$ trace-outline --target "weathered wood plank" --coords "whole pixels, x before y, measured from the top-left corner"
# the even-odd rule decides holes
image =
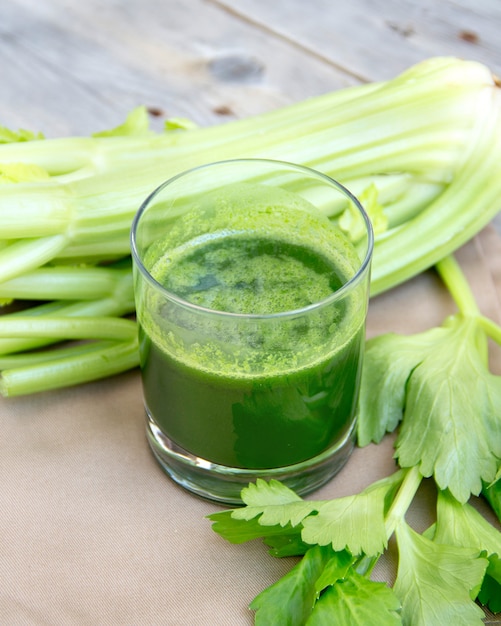
[[[501,3],[496,0],[393,0],[355,0],[335,3],[330,0],[290,0],[286,3],[266,0],[210,0],[215,4],[288,41],[294,42],[304,50],[309,51],[362,80],[382,80],[390,78],[415,63],[430,56],[453,55],[483,62],[496,74],[501,75],[501,41],[499,34],[501,23]]]

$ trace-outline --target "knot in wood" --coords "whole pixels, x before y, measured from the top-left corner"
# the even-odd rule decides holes
[[[245,83],[258,81],[264,72],[264,65],[257,59],[250,56],[238,54],[227,54],[213,59],[208,63],[208,67],[213,76],[224,82],[236,82]]]

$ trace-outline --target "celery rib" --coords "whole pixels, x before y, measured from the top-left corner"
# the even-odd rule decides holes
[[[0,218],[2,238],[7,239],[45,237],[64,234],[68,229],[72,219],[72,196],[67,186],[62,186],[56,178],[42,181],[10,184],[1,186],[0,201]],[[28,154],[25,158],[29,158]]]
[[[3,370],[0,375],[0,393],[7,397],[23,395],[56,389],[89,382],[121,373],[139,366],[139,361],[137,339],[121,341],[108,347],[100,347],[93,351],[85,351],[53,361],[12,369]]]
[[[49,349],[24,352],[17,354],[0,355],[0,371],[15,369],[47,363],[69,357],[79,357],[88,352],[96,352],[117,344],[118,342],[102,340],[93,340],[95,341],[79,342],[75,345],[51,347]]]
[[[501,326],[497,324],[492,320],[485,316],[481,315],[478,318],[483,329],[486,334],[498,344],[501,346]]]
[[[101,316],[109,317],[114,316],[118,317],[132,313],[134,309],[134,303],[132,289],[132,277],[130,274],[127,283],[123,291],[116,293],[111,297],[96,300],[84,301],[56,301],[36,306],[11,314],[0,316],[0,321],[12,318],[17,319],[30,317],[39,318],[54,316],[95,318]],[[21,337],[0,338],[0,355],[24,351],[42,347],[58,341],[58,337],[25,338]]]
[[[388,539],[391,537],[399,523],[403,521],[406,513],[422,481],[423,477],[420,472],[418,467],[416,466],[404,470],[405,476],[397,494],[385,518],[385,526]]]
[[[436,268],[440,276],[452,297],[462,315],[476,318],[485,334],[501,346],[501,327],[492,320],[482,314],[479,308],[472,290],[461,268],[452,254],[437,263]]]
[[[128,282],[131,269],[116,269],[109,267],[89,267],[55,266],[41,268],[23,274],[8,281],[0,282],[0,298],[10,298],[20,300],[93,300],[109,297],[119,288],[121,283]]]
[[[431,267],[465,243],[490,222],[500,209],[499,200],[501,196],[501,177],[495,174],[501,160],[501,93],[493,91],[491,95],[490,110],[486,110],[477,130],[475,141],[464,157],[464,162],[451,182],[439,196],[418,215],[404,224],[394,234],[376,242],[372,270],[371,294],[375,295],[392,287]]]
[[[42,317],[32,317],[0,318],[0,338],[10,338],[14,337],[35,338],[80,339],[104,339],[127,340],[136,335],[137,331],[135,322],[122,318],[98,316],[90,318],[83,317],[44,316]]]
[[[452,254],[436,263],[436,268],[448,291],[462,314],[466,316],[478,316],[480,312],[476,301],[472,291],[457,261]]]
[[[8,280],[27,271],[37,268],[54,258],[64,249],[67,244],[67,237],[64,235],[57,235],[48,237],[18,240],[0,249],[0,282]]]

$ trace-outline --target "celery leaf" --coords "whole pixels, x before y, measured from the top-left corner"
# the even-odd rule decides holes
[[[3,126],[0,126],[0,144],[7,143],[26,142],[28,141],[41,140],[45,138],[43,134],[39,132],[37,133],[24,129],[20,129],[17,131],[13,131]]]
[[[0,163],[0,184],[18,183],[25,182],[34,182],[46,180],[50,178],[50,174],[43,168],[35,164],[20,162],[11,163]]]
[[[483,605],[487,606],[493,613],[497,613],[501,612],[501,559],[496,556],[489,558],[489,564],[480,590],[478,594],[478,599]]]
[[[302,537],[305,542],[310,544],[331,545],[336,552],[347,548],[353,555],[363,554],[370,556],[381,554],[387,546],[387,540],[385,524],[385,503],[386,495],[394,488],[394,479],[390,479],[376,482],[357,495],[348,496],[337,498],[325,503],[318,507],[318,514],[307,517],[303,521]]]
[[[302,501],[302,498],[284,484],[277,480],[272,479],[268,482],[262,479],[257,479],[255,483],[250,483],[247,488],[242,489],[241,494],[242,501],[249,507],[254,506],[261,506],[283,504]]]
[[[223,538],[234,544],[239,544],[258,539],[262,539],[264,544],[270,548],[269,553],[273,556],[279,558],[291,556],[301,556],[312,547],[302,540],[301,535],[302,525],[293,528],[290,524],[284,525],[264,526],[260,524],[257,518],[249,520],[237,520],[232,515],[232,510],[228,510],[206,516],[213,522],[212,529]]]
[[[321,574],[315,584],[318,597],[327,588],[346,578],[352,565],[354,564],[355,558],[346,550],[334,552],[327,562]]]
[[[395,455],[401,467],[418,466],[423,476],[433,476],[440,489],[448,488],[459,501],[466,502],[471,493],[479,495],[483,481],[490,482],[495,477],[498,459],[501,455],[501,422],[497,416],[501,402],[501,377],[490,374],[482,346],[483,334],[475,318],[455,315],[442,326],[411,337],[402,337],[394,334],[384,335],[368,342],[361,391],[358,438],[361,446],[372,440],[379,441],[386,430],[393,430],[402,419]]]
[[[472,493],[478,495],[482,487],[482,480],[491,481],[496,474],[497,460],[501,455],[501,424],[498,413],[501,402],[501,377],[490,373],[483,354],[478,349],[478,328],[474,319],[458,317],[445,328],[448,335],[413,371],[407,385],[405,414],[396,446],[396,456],[403,467],[418,465],[423,476],[433,476],[440,489],[448,488],[459,501],[466,502]]]
[[[386,231],[388,227],[388,218],[384,211],[384,207],[378,202],[378,191],[375,185],[371,184],[360,194],[358,198],[365,210],[372,224],[373,230],[376,235]],[[339,218],[338,225],[349,237],[353,243],[358,243],[366,234],[366,228],[360,213],[352,202],[350,202]]]
[[[394,590],[402,603],[402,618],[404,623],[416,626],[442,626],[446,624],[455,624],[455,626],[481,626],[484,613],[474,602],[471,597],[471,591],[480,586],[488,564],[487,559],[480,557],[478,550],[444,544],[438,544],[418,534],[403,521],[396,527],[396,535],[399,554],[398,570]]]
[[[501,481],[498,477],[497,480],[490,485],[484,484],[483,488],[482,493],[489,503],[496,514],[501,523]]]
[[[488,556],[495,555],[501,556],[501,532],[489,523],[486,518],[469,503],[461,504],[446,491],[442,491],[438,493],[437,506],[437,520],[434,540],[438,543],[447,543],[486,552]]]
[[[149,122],[147,110],[145,106],[139,106],[132,110],[127,116],[125,122],[111,129],[93,133],[91,137],[107,137],[122,136],[143,135],[147,135],[151,133],[149,126]]]
[[[268,482],[262,479],[257,479],[256,483],[252,483],[242,490],[241,494],[245,507],[211,514],[207,516],[213,523],[213,530],[231,543],[241,543],[260,538],[271,548],[270,553],[274,556],[286,556],[304,554],[308,547],[301,539],[302,519],[317,509],[317,504],[305,502],[293,491],[275,479]]]
[[[228,511],[213,514],[208,516],[214,523],[213,530],[232,543],[240,543],[261,537],[272,548],[271,555],[280,556],[304,553],[306,544],[331,545],[335,551],[349,550],[353,554],[363,554],[370,556],[381,554],[387,545],[385,514],[397,488],[401,483],[404,474],[399,470],[392,475],[372,484],[359,494],[326,501],[303,501],[295,492],[276,480],[266,481],[260,479],[241,491],[243,501],[246,506]]]
[[[379,202],[378,195],[378,190],[375,184],[371,183],[359,196],[359,199],[370,219],[375,236],[384,232],[388,229],[389,220],[388,217],[384,211],[384,206]]]
[[[330,548],[315,546],[308,550],[300,562],[295,565],[289,573],[255,597],[249,606],[250,609],[256,611],[255,620],[255,626],[275,626],[279,624],[286,624],[290,626],[303,626],[311,613],[317,598],[316,582],[321,575],[326,565],[333,554]]]
[[[414,369],[446,334],[443,328],[434,328],[423,333],[412,336],[405,336],[389,333],[370,339],[366,345],[360,392],[359,413],[357,425],[358,444],[363,447],[372,441],[379,444],[386,432],[392,432],[402,419],[406,401],[406,385]]]
[[[384,583],[372,581],[354,572],[350,572],[346,578],[338,582],[326,590],[317,602],[310,617],[306,622],[306,626],[327,626],[333,624],[341,626],[397,626],[403,623],[399,613],[400,603],[393,590]]]
[[[260,478],[255,483],[251,483],[248,487],[243,489],[241,493],[242,500],[247,506],[232,511],[232,518],[240,520],[250,520],[260,515],[259,523],[265,526],[271,526],[276,525],[285,526],[289,524],[296,527],[305,517],[318,510],[319,502],[311,502],[303,500],[293,491],[275,479],[267,482]]]
[[[478,597],[482,604],[486,605],[494,612],[501,610],[501,561],[499,557],[501,553],[501,532],[495,528],[470,504],[461,504],[447,492],[439,492],[437,503],[437,521],[435,529],[434,542],[441,544],[450,544],[467,548],[472,548],[483,554],[488,558],[489,564],[481,587],[478,591]]]
[[[290,538],[292,528],[290,525],[280,526],[279,524],[272,526],[264,526],[260,524],[257,518],[248,520],[236,519],[232,516],[233,511],[229,510],[211,514],[207,516],[213,523],[212,527],[215,532],[231,543],[236,544],[242,543],[256,539],[271,537],[277,535],[283,535]],[[300,530],[295,534],[300,538]]]
[[[282,527],[273,526],[275,530],[274,534],[267,533],[262,542],[269,547],[269,554],[275,557],[280,558],[292,556],[303,556],[311,546],[303,541],[301,537],[301,527],[297,527],[288,532],[284,531]],[[261,530],[268,528],[261,526]],[[278,531],[278,528],[282,529],[282,533]]]
[[[194,122],[187,118],[174,117],[169,119],[165,120],[164,125],[164,130],[167,132],[171,131],[184,130],[191,130],[199,127],[195,122]]]

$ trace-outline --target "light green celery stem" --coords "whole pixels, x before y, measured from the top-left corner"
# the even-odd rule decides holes
[[[81,309],[80,303],[69,303],[61,301],[52,301],[40,305],[36,305],[13,312],[1,314],[0,308],[0,319],[26,317],[34,317],[58,314],[56,315],[67,314],[69,308],[70,315],[77,305],[77,311],[73,314],[86,314]],[[0,354],[9,354],[25,350],[29,350],[54,343],[53,339],[26,339],[12,338],[4,339],[0,338]]]
[[[493,81],[488,69],[481,65],[449,58],[430,60],[412,68],[398,77],[378,85],[367,94],[358,91],[358,97],[349,98],[348,105],[345,100],[330,102],[314,111],[309,111],[307,100],[301,114],[293,119],[284,118],[285,123],[281,123],[281,115],[286,109],[277,110],[275,118],[279,123],[270,128],[265,124],[261,125],[262,118],[257,117],[207,129],[200,129],[181,134],[176,149],[176,158],[193,157],[193,150],[211,152],[215,155],[211,160],[224,156],[226,151],[233,156],[246,156],[245,152],[266,151],[280,145],[288,145],[297,137],[302,137],[315,156],[320,156],[316,150],[326,148],[326,154],[332,149],[331,142],[321,140],[323,132],[351,122],[362,133],[368,136],[368,141],[374,141],[375,122],[382,119],[386,121],[385,130],[399,125],[393,114],[398,113],[410,119],[417,117],[425,105],[440,115],[439,102],[448,102],[448,114],[443,117],[444,124],[459,124],[462,128],[466,124],[479,87]],[[363,127],[360,122],[366,118],[371,122]],[[309,138],[316,133],[317,140],[309,143]],[[239,132],[240,127],[246,127],[246,135]],[[137,160],[143,160],[140,150],[137,154]],[[173,153],[168,149],[165,157]],[[280,158],[287,158],[285,152]],[[162,157],[160,150],[156,156]]]
[[[96,153],[96,141],[89,137],[73,137],[69,138],[48,139],[26,142],[17,142],[0,145],[0,163],[31,163],[43,168],[51,175],[58,176],[87,168],[92,162],[92,158]]]
[[[480,315],[478,319],[485,333],[498,344],[501,345],[501,326],[497,324],[492,320],[482,315]]]
[[[129,238],[130,228],[119,236],[115,236],[111,239],[105,239],[101,241],[88,241],[82,244],[68,246],[56,257],[52,261],[58,263],[97,263],[109,261],[113,261],[123,258],[130,250],[130,246],[127,242]]]
[[[431,267],[465,243],[486,225],[500,211],[501,177],[497,174],[501,160],[501,94],[499,89],[485,94],[484,109],[480,116],[472,147],[464,153],[464,162],[442,194],[414,218],[405,223],[388,236],[376,241],[372,269],[371,294],[376,295]]]
[[[7,298],[27,300],[95,300],[112,296],[115,292],[128,289],[130,285],[130,269],[119,269],[111,267],[97,267],[63,266],[61,267],[44,267],[27,273],[5,282],[0,282],[0,298]]]
[[[66,182],[63,186],[58,178],[50,178],[46,180],[35,182],[16,183],[0,185],[0,200],[1,236],[5,239],[39,237],[62,234],[66,232],[71,221],[73,212],[72,199],[73,194],[70,185]],[[24,158],[28,161],[30,157],[29,150]],[[4,146],[0,145],[0,155]],[[45,146],[48,142],[42,142]]]
[[[67,239],[64,234],[54,236],[32,239],[31,238],[14,241],[8,245],[0,248],[0,282],[8,280],[23,273],[39,267],[58,255],[58,254],[67,244]]]
[[[25,144],[8,144],[6,150],[0,151],[0,162],[23,161],[36,163],[53,174],[73,172],[83,167],[87,173],[89,164],[95,163],[96,169],[108,167],[107,160],[117,164],[132,164],[136,167],[152,156],[160,157],[163,149],[168,157],[174,148],[190,153],[202,149],[213,150],[230,142],[240,146],[248,140],[266,141],[268,135],[279,141],[281,136],[288,140],[294,133],[301,132],[305,126],[308,135],[313,122],[320,131],[334,108],[339,108],[345,120],[356,120],[360,114],[366,114],[379,107],[382,111],[400,100],[405,106],[408,101],[427,100],[447,82],[447,91],[476,89],[481,83],[488,83],[491,78],[489,70],[480,64],[451,57],[445,57],[428,60],[411,68],[397,77],[384,83],[374,83],[340,90],[319,96],[264,114],[211,127],[158,135],[122,137],[53,139]],[[353,111],[345,103],[357,102],[357,110]]]
[[[205,128],[170,131],[163,134],[151,134],[135,136],[105,137],[75,137],[51,139],[24,144],[14,143],[3,145],[0,149],[0,162],[27,162],[34,163],[48,171],[53,176],[63,176],[81,170],[84,176],[107,165],[107,160],[134,161],[142,161],[150,156],[150,152],[162,148],[168,150],[180,143],[189,149],[203,143],[216,145],[238,137],[241,141],[257,132],[265,132],[270,128],[289,127],[305,117],[316,116],[318,112],[346,102],[354,98],[367,97],[380,86],[377,82],[334,91],[255,116]]]
[[[344,168],[354,177],[358,168],[364,167],[364,150],[369,151],[371,167],[376,161],[376,156],[383,160],[387,154],[390,159],[397,152],[411,156],[417,148],[426,149],[430,155],[461,146],[472,123],[478,92],[459,91],[456,95],[446,92],[433,93],[429,84],[429,92],[426,102],[401,102],[388,96],[376,98],[377,92],[373,93],[369,109],[358,100],[349,107],[340,107],[327,110],[319,117],[310,116],[304,119],[300,125],[294,127],[294,134],[289,126],[279,130],[261,131],[258,126],[252,135],[244,143],[237,137],[218,146],[201,143],[195,150],[181,141],[168,151],[151,154],[152,162],[138,161],[133,167],[110,161],[108,171],[127,172],[136,180],[134,184],[151,176],[163,180],[171,174],[205,162],[227,158],[254,156],[285,159],[303,163],[324,163],[343,158],[347,164]],[[80,196],[85,197],[85,178],[74,184],[84,191]],[[344,160],[333,166],[338,171],[342,171]],[[109,190],[109,186],[103,178],[103,191]],[[413,150],[405,147],[410,141],[413,145]]]
[[[85,353],[103,350],[116,344],[117,342],[102,340],[84,342],[56,348],[52,347],[46,350],[39,350],[23,352],[18,354],[0,355],[0,371],[5,370],[18,369],[23,367],[36,365],[58,360],[69,357],[80,357]]]
[[[5,396],[18,396],[71,386],[105,378],[137,367],[139,362],[137,338],[126,341],[121,341],[99,350],[87,351],[51,362],[2,371],[0,375],[0,393]]]
[[[457,261],[452,254],[436,263],[436,268],[439,274],[461,313],[466,316],[478,316],[480,312],[473,293],[466,278]]]
[[[423,478],[419,471],[418,466],[403,469],[404,474],[404,478],[385,518],[385,524],[386,536],[388,541],[395,531],[398,525],[402,523],[421,483]],[[363,556],[357,565],[357,572],[363,575],[369,575],[381,556],[369,557]]]
[[[115,292],[112,297],[97,300],[70,302],[57,301],[32,307],[25,310],[0,316],[0,320],[39,317],[49,316],[80,317],[88,317],[111,316],[120,317],[134,312],[135,306],[132,285],[132,274],[130,273],[124,290],[119,293]],[[41,347],[56,342],[59,338],[35,338],[12,337],[0,339],[0,354],[9,354]]]
[[[388,541],[393,534],[399,523],[403,521],[421,483],[423,477],[420,473],[418,467],[414,467],[403,469],[404,474],[404,478],[385,518],[385,524],[386,536]],[[357,565],[357,572],[363,575],[369,575],[379,559],[379,556],[373,557],[366,557],[362,557]]]
[[[470,286],[460,266],[454,256],[451,255],[437,262],[436,268],[440,276],[454,300],[460,311],[464,316],[476,317],[485,334],[501,346],[501,327],[492,320],[482,315]],[[487,346],[482,346],[486,360],[487,358]]]
[[[423,478],[417,466],[404,470],[405,474],[404,479],[390,508],[386,516],[385,521],[386,534],[388,539],[392,536],[397,526],[404,518],[411,504]]]
[[[393,534],[398,523],[403,520],[412,502],[422,480],[422,476],[417,467],[398,469],[394,476],[403,475],[403,478],[388,512],[385,517],[385,526],[386,536],[388,541]],[[356,571],[362,575],[369,575],[379,559],[380,555],[372,557],[362,556],[359,560],[356,566]]]
[[[55,316],[6,318],[0,316],[0,338],[20,337],[33,338],[82,339],[101,339],[130,340],[137,332],[136,324],[132,321],[127,319],[101,316],[92,318],[86,317],[73,317]]]
[[[454,170],[454,165],[464,148],[465,134],[461,133],[462,141],[451,141],[452,132],[439,135],[444,138],[436,147],[432,144],[437,141],[437,125],[430,127],[414,114],[409,114],[405,121],[407,128],[398,130],[399,140],[380,124],[376,138],[370,138],[361,128],[361,119],[352,125],[339,126],[333,121],[332,129],[323,125],[319,131],[304,129],[278,143],[275,137],[261,137],[254,140],[255,145],[226,144],[220,151],[210,147],[204,152],[199,151],[180,157],[175,149],[164,161],[160,156],[152,156],[152,163],[136,169],[111,167],[110,171],[77,181],[66,194],[70,197],[73,192],[73,204],[77,209],[72,222],[73,245],[92,244],[99,245],[121,235],[124,246],[120,251],[125,251],[132,218],[151,191],[169,177],[183,170],[214,160],[244,156],[285,159],[307,165],[311,165],[333,177],[344,180],[365,175],[377,175],[406,169],[421,174],[424,170],[430,177],[441,171],[443,179],[449,179]],[[319,155],[328,151],[328,164],[318,163]],[[267,141],[274,145],[267,149]]]
[[[417,174],[425,173],[439,181],[447,180],[454,168],[469,135],[468,124],[471,120],[471,113],[464,107],[462,120],[453,115],[447,120],[446,109],[454,104],[443,99],[436,103],[430,102],[429,111],[402,108],[370,115],[356,121],[343,123],[305,137],[299,137],[290,147],[297,161],[331,175],[341,181],[349,177],[408,171]],[[278,145],[273,151],[267,151],[265,156],[272,158],[282,158],[282,146]],[[399,118],[400,123],[391,128],[392,112],[394,118]]]
[[[389,203],[388,214],[391,228],[419,212],[431,198],[435,197],[443,190],[444,184],[415,180],[412,174],[398,173],[359,177],[342,182],[356,195],[360,194],[371,184],[377,185],[379,201],[383,204]],[[79,224],[79,243],[71,244],[59,253],[57,260],[75,262],[79,260],[90,262],[118,258],[129,250],[130,223],[134,211],[119,225],[112,217],[109,221],[114,229],[112,236],[105,229],[98,229],[105,216],[91,210],[85,212],[85,217]],[[332,217],[346,208],[344,202],[335,205],[328,194],[324,201],[322,197],[318,197],[318,205],[325,215]],[[123,210],[123,206],[117,205],[117,211]],[[131,194],[136,192],[132,189],[127,201],[130,201]],[[109,202],[107,203],[108,210],[112,210]],[[81,224],[85,221],[85,230]],[[399,203],[392,207],[393,202]]]
[[[373,185],[377,191],[377,202],[384,208],[384,212],[388,219],[388,233],[415,216],[440,195],[446,187],[446,183],[432,182],[406,173],[404,174],[386,174],[378,176],[367,176],[343,181],[344,185],[356,196],[360,198],[369,187]],[[315,198],[323,214],[334,220],[347,206],[346,199],[341,199],[336,203],[332,201],[322,188],[322,193]],[[383,233],[376,233],[376,238],[387,236]]]
[[[387,203],[383,203],[385,213],[388,218],[389,230],[392,230],[410,220],[437,198],[445,189],[445,183],[440,183],[417,180],[414,180],[408,184],[407,188],[401,196]]]

